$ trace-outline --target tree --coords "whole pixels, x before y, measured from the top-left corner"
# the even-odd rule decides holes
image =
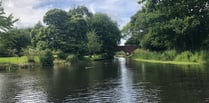
[[[25,48],[31,44],[30,34],[30,30],[29,28],[25,29],[19,29],[15,28],[13,29],[12,29],[6,33],[2,34],[1,37],[1,47],[0,47],[2,51],[1,51],[0,55],[5,56],[9,56],[22,55],[22,49]]]
[[[15,45],[14,42],[14,36],[12,35],[6,35],[9,33],[7,33],[11,28],[12,30],[13,25],[17,20],[18,19],[14,20],[12,15],[6,16],[5,17],[5,13],[4,10],[2,6],[2,2],[0,2],[0,56],[9,56],[11,52],[12,52],[14,51],[10,48],[14,45]]]
[[[134,46],[132,45],[139,46],[140,44],[140,43],[138,39],[139,38],[136,38],[132,36],[132,37],[128,39],[125,43],[125,45],[131,45]]]
[[[44,17],[44,21],[47,25],[46,29],[45,29],[38,33],[38,37],[37,41],[39,46],[44,47],[42,46],[47,45],[49,46],[45,48],[50,48],[56,50],[60,50],[65,53],[70,53],[74,54],[79,57],[81,57],[86,54],[87,54],[88,50],[87,42],[88,43],[87,33],[92,31],[95,30],[96,36],[97,34],[96,39],[98,37],[102,44],[101,51],[105,54],[107,58],[112,58],[114,54],[114,50],[117,45],[119,42],[121,37],[120,32],[117,25],[114,21],[111,20],[111,18],[104,14],[98,14],[94,15],[90,12],[89,12],[87,8],[82,6],[77,6],[79,7],[71,9],[68,13],[64,11],[59,9],[54,9],[50,10],[46,13]]]
[[[42,66],[53,66],[53,60],[54,60],[52,52],[48,49],[44,51],[40,58],[40,63],[41,61]]]
[[[88,19],[92,17],[94,15],[90,12],[89,12],[88,8],[84,6],[78,6],[74,8],[69,10],[68,14],[71,15],[80,15],[84,18],[88,18]]]
[[[14,41],[15,41],[14,44],[15,44],[13,48],[16,50],[16,54],[18,55],[22,55],[22,50],[28,46],[32,45],[31,44],[30,31],[32,30],[30,28],[27,28],[23,29],[14,29],[9,31],[10,35],[14,35],[15,36]]]
[[[52,9],[47,12],[44,17],[44,22],[48,25],[47,29],[48,28],[47,32],[46,32],[40,36],[40,38],[43,37],[49,37],[45,35],[50,35],[49,41],[50,42],[45,44],[50,44],[51,48],[56,50],[60,50],[66,53],[72,53],[78,55],[76,56],[80,56],[84,55],[83,52],[84,54],[86,50],[87,38],[86,34],[88,29],[86,19],[81,15],[79,10],[74,9],[68,13],[62,10],[58,9]],[[42,43],[44,43],[43,41]],[[76,13],[77,12],[79,13]]]
[[[98,35],[97,37],[97,35],[95,31],[90,31],[90,33],[89,31],[87,35],[88,39],[88,45],[87,43],[88,47],[88,51],[89,49],[90,54],[95,54],[95,53],[100,51],[102,46],[101,40],[100,42]]]
[[[208,27],[209,23],[209,11],[208,0],[198,0],[194,1],[182,0],[142,0],[138,3],[144,3],[145,5],[142,10],[138,11],[131,19],[131,33],[139,35],[142,35],[141,43],[144,48],[158,51],[170,49],[175,49],[181,51],[186,50],[190,50],[192,51],[201,49],[206,48],[208,47],[207,43],[209,31]],[[144,32],[139,32],[139,31],[143,31]]]
[[[49,49],[53,49],[53,43],[56,41],[52,38],[55,38],[53,37],[54,35],[54,31],[57,30],[50,27],[43,27],[41,28],[40,28],[38,33],[35,37],[36,42],[37,40],[36,47],[42,50]]]
[[[39,32],[40,32],[42,28],[44,28],[43,24],[39,21],[33,28],[30,33],[31,42],[33,47],[37,47],[36,46],[38,42],[38,37],[37,36]]]
[[[43,19],[44,23],[48,24],[46,25],[51,25],[57,27],[55,28],[63,29],[67,26],[66,23],[67,22],[69,21],[69,16],[66,11],[59,9],[52,9],[48,11],[45,15]]]
[[[99,14],[95,14],[90,21],[90,25],[89,25],[91,29],[91,30],[95,30],[95,31],[97,34],[102,43],[102,45],[101,52],[105,53],[105,57],[108,58],[112,58],[114,54],[115,50],[114,52],[116,46],[117,46],[120,40],[121,36],[120,30],[119,29],[116,23],[109,17],[105,14],[97,13]]]
[[[5,13],[4,10],[2,6],[2,2],[0,0],[0,33],[5,32],[6,32],[10,29],[11,29],[13,25],[17,20],[17,19],[14,20],[12,15],[6,16],[5,17]]]
[[[88,29],[87,24],[84,18],[80,15],[73,15],[70,20],[71,20],[70,22],[67,31],[68,29],[69,34],[67,38],[68,38],[68,43],[67,43],[69,48],[68,52],[74,53],[78,56],[83,56],[87,50],[87,35]]]

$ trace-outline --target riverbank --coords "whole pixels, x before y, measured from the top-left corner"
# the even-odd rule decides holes
[[[185,65],[194,65],[207,64],[209,60],[209,54],[205,51],[194,52],[186,51],[178,53],[174,50],[172,50],[161,52],[154,52],[148,51],[141,49],[137,49],[133,54],[130,58],[136,61],[145,62],[155,63],[168,64]]]
[[[190,62],[185,62],[171,61],[165,61],[155,60],[141,59],[134,59],[135,61],[146,62],[152,63],[165,64],[170,64],[183,65],[199,65],[202,63]]]
[[[0,70],[5,70],[9,69],[13,68],[11,69],[23,68],[34,67],[32,66],[36,65],[36,63],[39,63],[39,58],[38,57],[34,57],[34,61],[35,63],[29,63],[28,61],[28,57],[24,56],[20,57],[0,57]]]
[[[21,64],[28,63],[28,57],[24,56],[20,57],[0,57],[0,64]],[[39,58],[38,57],[34,57],[34,62],[39,62]]]

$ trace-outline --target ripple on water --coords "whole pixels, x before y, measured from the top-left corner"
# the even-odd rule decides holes
[[[125,85],[129,88],[124,88],[118,81],[112,82],[114,81],[112,80],[109,82],[107,81],[102,85],[98,85],[87,90],[79,89],[75,91],[80,93],[77,93],[79,94],[75,96],[71,95],[68,95],[63,101],[63,102],[78,103],[137,103],[156,103],[160,102],[159,94],[160,92],[159,88],[157,89],[146,89],[146,86],[145,88],[144,84],[148,84],[148,82],[142,82],[137,84],[131,85]],[[114,85],[115,86],[104,87],[103,85],[110,85],[110,83],[113,83]],[[89,92],[86,92],[87,91]]]
[[[43,91],[31,90],[33,89],[29,88],[25,90],[24,90],[17,94],[17,96],[13,99],[18,103],[46,103],[47,101],[47,96],[44,92],[43,94]]]

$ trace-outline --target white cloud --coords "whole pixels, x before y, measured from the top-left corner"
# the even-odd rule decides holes
[[[13,16],[17,19],[19,19],[19,21],[15,23],[15,26],[22,27],[30,27],[36,24],[37,22],[42,20],[43,16],[47,10],[47,8],[37,9],[33,7],[37,5],[42,2],[38,1],[40,0],[3,0],[3,5],[4,9],[8,16],[8,14],[13,14]]]
[[[135,0],[99,0],[95,1],[91,0],[92,2],[88,5],[87,3],[87,7],[90,8],[91,11],[96,12],[100,12],[107,13],[113,20],[117,21],[120,27],[121,28],[130,21],[130,17],[134,15],[137,11],[137,9],[138,11],[140,7],[141,9],[141,5],[137,4],[137,1]]]
[[[140,7],[137,3],[137,1],[135,0],[3,0],[3,5],[6,13],[9,14],[13,14],[14,17],[20,19],[16,24],[16,26],[25,27],[30,27],[32,26],[43,19],[43,16],[46,12],[48,10],[51,8],[61,8],[65,10],[68,10],[66,9],[71,8],[77,5],[83,5],[88,7],[90,11],[94,13],[99,12],[106,13],[113,18],[113,20],[117,21],[120,26],[120,28],[125,25],[129,20],[130,22],[130,17],[136,13],[136,12]]]

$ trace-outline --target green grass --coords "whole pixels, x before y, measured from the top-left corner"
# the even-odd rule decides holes
[[[18,64],[27,63],[28,62],[28,58],[25,56],[21,56],[23,57],[0,57],[0,64]],[[39,58],[37,57],[35,57],[35,61],[38,62],[39,62]]]
[[[176,61],[168,61],[154,60],[140,59],[134,59],[134,60],[142,62],[156,63],[165,64],[172,64],[185,65],[197,65],[201,63],[192,62],[188,62]]]
[[[173,64],[205,64],[209,63],[209,53],[205,50],[193,52],[189,51],[179,52],[174,51],[176,50],[171,50],[160,52],[156,52],[148,51],[141,49],[137,49],[131,57],[133,59],[138,61],[149,62],[156,63]]]

